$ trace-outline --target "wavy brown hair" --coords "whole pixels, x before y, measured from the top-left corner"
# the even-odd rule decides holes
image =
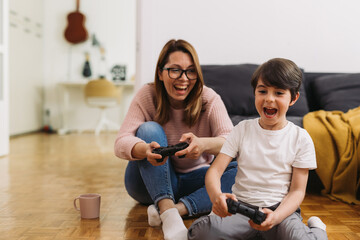
[[[155,83],[156,98],[157,102],[155,119],[158,123],[162,125],[168,122],[170,118],[170,103],[168,97],[168,95],[163,82],[159,78],[159,73],[163,71],[163,68],[168,61],[171,53],[178,51],[184,52],[189,54],[193,62],[198,76],[195,84],[193,88],[185,100],[184,119],[183,118],[184,123],[190,127],[194,125],[198,120],[203,107],[201,95],[202,93],[204,83],[201,69],[197,53],[196,53],[195,49],[191,44],[184,40],[179,39],[179,40],[172,39],[167,42],[163,48],[159,56],[156,67],[154,85]]]

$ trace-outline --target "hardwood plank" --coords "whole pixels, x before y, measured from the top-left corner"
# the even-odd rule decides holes
[[[116,133],[103,134],[95,137],[93,133],[73,134],[62,136],[53,134],[37,133],[15,137],[10,140],[10,155],[0,158],[0,239],[19,239],[23,240],[38,239],[59,239],[63,240],[84,239],[149,239],[154,240],[163,239],[161,227],[152,228],[148,226],[146,211],[147,207],[139,204],[128,196],[124,187],[124,173],[127,162],[114,156],[113,147]],[[305,224],[309,217],[315,215],[320,217],[327,225],[328,239],[360,239],[360,207],[330,200],[326,197],[314,194],[307,194],[302,205],[302,214]],[[73,199],[83,193],[97,193],[102,194],[100,218],[93,220],[80,219],[80,213],[73,208]],[[185,219],[185,224],[188,228],[195,219]]]

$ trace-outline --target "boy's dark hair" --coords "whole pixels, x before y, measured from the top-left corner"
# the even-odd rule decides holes
[[[266,86],[273,86],[277,88],[284,89],[289,89],[291,94],[291,100],[294,100],[296,97],[296,95],[299,91],[302,81],[302,72],[296,64],[292,61],[287,59],[281,58],[274,58],[264,63],[258,67],[252,76],[251,83],[255,93],[256,86],[260,77],[262,81]]]

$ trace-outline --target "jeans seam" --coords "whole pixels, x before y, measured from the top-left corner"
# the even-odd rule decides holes
[[[158,207],[158,202],[163,199],[170,199],[174,201],[174,197],[170,194],[164,194],[166,195],[160,194],[158,194],[155,198],[154,204],[157,209],[159,210]]]
[[[198,210],[194,202],[190,197],[186,196],[181,198],[180,198],[179,202],[182,202],[184,204],[188,211],[188,216],[193,216],[197,214]]]
[[[164,171],[165,176],[164,176],[166,180],[169,184],[167,184],[167,192],[163,193],[161,193],[157,194],[154,198],[154,204],[158,209],[158,202],[163,199],[171,199],[175,204],[175,200],[173,194],[170,193],[172,193],[171,180],[170,175],[170,171],[166,170],[168,171]],[[168,160],[169,162],[169,159]]]

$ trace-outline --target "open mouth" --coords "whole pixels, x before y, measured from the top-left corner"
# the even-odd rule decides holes
[[[264,108],[264,112],[266,116],[271,117],[272,117],[277,113],[277,109],[273,108]]]
[[[173,87],[178,91],[186,91],[188,88],[188,86],[184,86],[176,85]]]

